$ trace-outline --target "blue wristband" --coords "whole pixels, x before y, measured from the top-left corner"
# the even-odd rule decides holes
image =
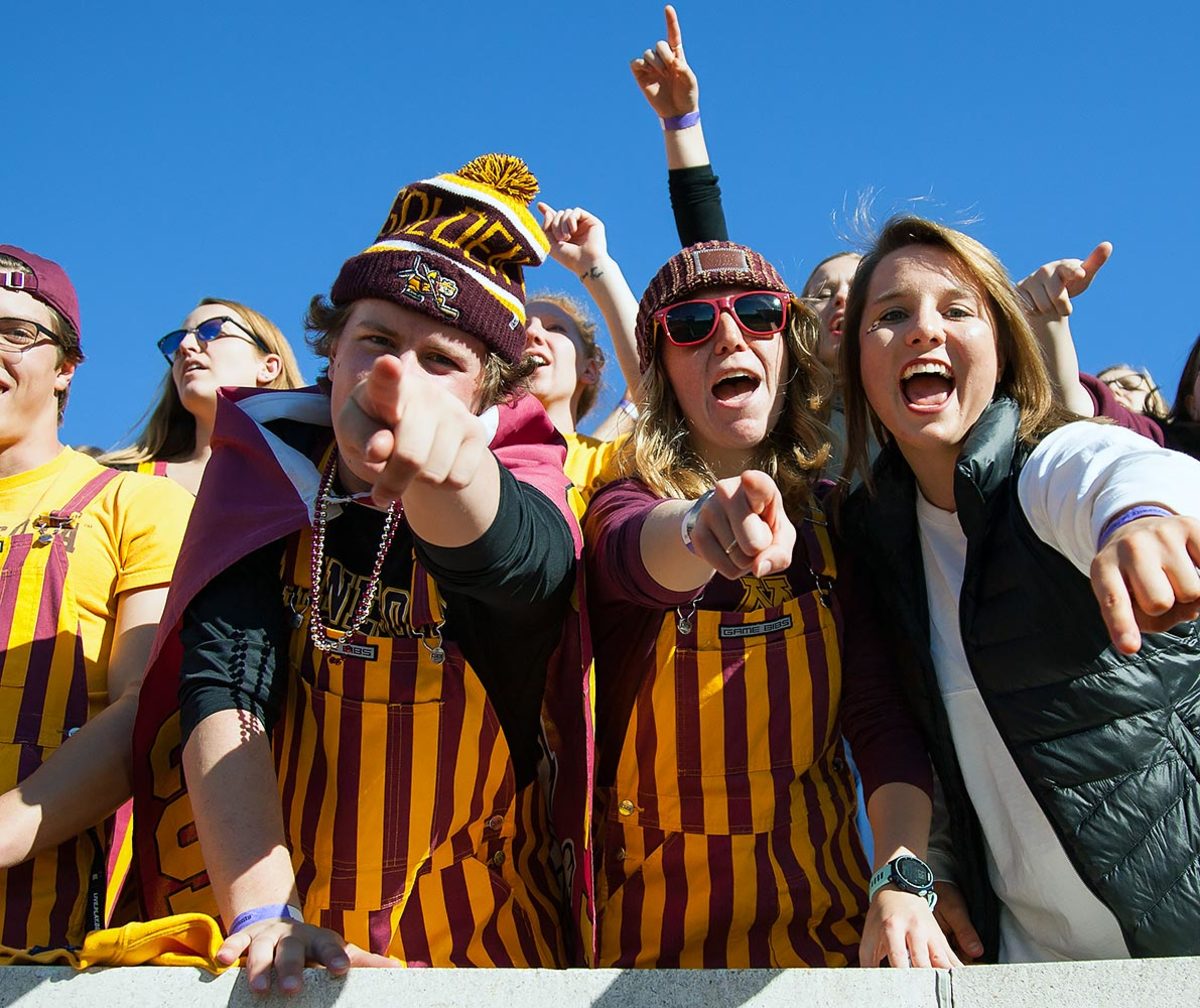
[[[232,922],[228,934],[232,935],[254,924],[268,920],[288,920],[303,922],[303,914],[298,908],[285,904],[274,904],[262,906],[245,911],[237,915]]]
[[[676,131],[688,128],[694,126],[700,122],[700,111],[697,109],[676,117],[666,117],[661,119],[662,127],[664,131]]]
[[[1174,512],[1156,505],[1139,505],[1128,509],[1110,520],[1103,528],[1098,539],[1097,550],[1102,549],[1110,537],[1122,526],[1140,518],[1154,516],[1172,516]]]

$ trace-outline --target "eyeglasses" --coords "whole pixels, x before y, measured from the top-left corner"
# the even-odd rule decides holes
[[[45,327],[33,321],[15,318],[0,318],[0,350],[21,353],[35,346],[48,342],[58,344],[57,335]]]
[[[263,340],[248,330],[245,326],[234,319],[228,316],[211,318],[200,323],[192,329],[178,329],[170,332],[157,341],[157,347],[163,354],[169,364],[173,363],[174,356],[185,339],[190,335],[194,335],[199,343],[206,344],[218,338],[229,337],[248,339],[264,353],[271,352]],[[227,322],[242,330],[241,334],[223,331],[223,327]]]
[[[686,347],[702,344],[716,332],[721,312],[728,311],[745,334],[756,337],[772,336],[780,331],[786,326],[789,300],[778,292],[749,291],[718,298],[698,298],[669,305],[654,312],[654,318],[674,345]]]
[[[1158,387],[1152,383],[1148,376],[1140,373],[1132,373],[1114,377],[1100,379],[1111,388],[1117,386],[1128,392],[1145,392],[1148,396],[1158,391]]]

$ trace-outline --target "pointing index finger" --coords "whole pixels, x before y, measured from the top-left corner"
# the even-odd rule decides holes
[[[681,29],[678,16],[673,6],[667,5],[664,9],[666,28],[667,41],[674,54],[678,57],[683,55],[683,46]]]

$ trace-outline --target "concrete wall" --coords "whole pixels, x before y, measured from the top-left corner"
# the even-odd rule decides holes
[[[583,1008],[636,1008],[719,1008],[724,1005],[763,1008],[846,1008],[862,1004],[874,1008],[1114,1008],[1196,1008],[1200,1003],[1200,958],[969,968],[942,971],[849,970],[625,971],[358,970],[339,980],[309,969],[304,992],[292,998],[252,996],[238,970],[215,978],[198,970],[142,967],[100,970],[79,974],[65,967],[0,967],[0,1006],[27,1008],[154,1008],[248,1008],[287,1004],[293,1008],[317,1008],[324,1005],[431,1008]]]

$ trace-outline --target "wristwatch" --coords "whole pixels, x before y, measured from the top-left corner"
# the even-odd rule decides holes
[[[923,860],[911,855],[900,855],[880,868],[871,878],[869,884],[869,902],[884,885],[893,884],[902,891],[923,897],[928,903],[931,910],[936,906],[937,896],[933,889],[935,878],[931,869]]]

